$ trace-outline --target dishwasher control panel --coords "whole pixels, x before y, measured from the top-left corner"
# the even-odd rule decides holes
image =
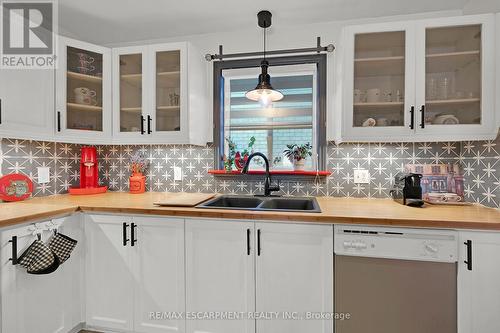
[[[342,255],[385,258],[392,259],[414,260],[444,262],[456,262],[458,254],[458,236],[456,232],[447,230],[435,230],[400,228],[393,228],[362,226],[344,225],[335,225],[334,244],[335,254]]]

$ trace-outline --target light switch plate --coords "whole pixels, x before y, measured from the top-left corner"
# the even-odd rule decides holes
[[[183,176],[182,171],[183,170],[179,167],[174,166],[173,168],[174,172],[174,181],[182,181]]]
[[[369,170],[363,169],[355,169],[354,172],[354,183],[357,184],[366,184],[370,183],[370,175]]]
[[[50,168],[48,167],[38,167],[37,169],[38,179],[38,183],[40,184],[44,184],[50,182]]]

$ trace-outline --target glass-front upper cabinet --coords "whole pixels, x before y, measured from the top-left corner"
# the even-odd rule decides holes
[[[494,14],[478,15],[364,25],[347,27],[344,31],[344,57],[340,71],[345,74],[337,82],[343,93],[342,110],[336,113],[341,113],[342,127],[341,139],[345,141],[434,141],[495,139],[498,129],[495,120],[495,63],[495,20]]]
[[[159,132],[173,132],[181,130],[181,82],[180,69],[181,63],[180,59],[181,53],[180,49],[170,51],[159,51],[154,54],[156,65],[155,71],[156,87],[156,105],[155,130]]]
[[[125,47],[121,48],[113,49],[113,97],[114,101],[113,106],[114,111],[113,126],[113,133],[114,137],[122,139],[128,137],[141,137],[151,132],[151,120],[147,116],[146,78],[147,72],[147,54],[144,47]]]
[[[151,101],[153,102],[152,111],[154,134],[157,137],[162,139],[167,142],[187,142],[190,130],[188,124],[188,114],[190,111],[188,108],[187,89],[188,91],[187,80],[188,73],[187,66],[187,43],[171,43],[167,44],[152,45],[150,48],[150,57],[151,63],[150,68],[152,75],[152,83],[155,88],[150,91],[155,95],[150,97]],[[189,86],[193,87],[197,79],[196,73],[201,74],[197,70],[196,66],[200,61],[190,63],[189,74],[193,74],[193,83]],[[191,90],[194,94],[198,90]]]
[[[410,104],[414,96],[414,83],[410,81],[414,67],[412,62],[414,58],[411,52],[413,29],[411,25],[406,26],[378,25],[359,26],[347,29],[345,78],[344,123],[343,129],[346,136],[361,139],[369,139],[375,136],[383,137],[389,135],[405,135],[411,132],[409,120],[413,110]]]
[[[424,134],[433,132],[433,128],[442,133],[471,134],[480,134],[481,130],[490,127],[493,122],[494,110],[492,90],[494,86],[494,65],[490,55],[494,50],[494,44],[492,36],[492,25],[488,17],[482,15],[460,18],[445,19],[440,22],[432,20],[422,22],[418,27],[420,55],[417,59],[417,104],[419,109],[417,119],[419,131]]]
[[[109,49],[70,39],[60,38],[60,53],[57,73],[58,77],[56,81],[58,86],[56,93],[57,97],[56,132],[58,136],[81,142],[98,143],[110,140],[111,132],[111,103],[110,84],[111,80],[110,53]]]

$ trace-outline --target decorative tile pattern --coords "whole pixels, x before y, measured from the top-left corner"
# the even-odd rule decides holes
[[[468,201],[478,202],[487,206],[500,208],[500,136],[495,140],[487,141],[431,143],[357,143],[341,144],[329,143],[327,149],[327,168],[333,174],[325,179],[305,180],[301,179],[281,181],[281,196],[317,196],[365,197],[384,198],[390,196],[394,175],[403,169],[407,163],[420,164],[460,163],[464,169],[465,183],[465,196]],[[210,144],[205,147],[186,145],[145,145],[97,146],[99,161],[100,181],[114,191],[128,191],[129,161],[132,155],[138,151],[149,160],[150,165],[146,174],[148,191],[174,191],[241,194],[254,194],[263,192],[263,181],[253,178],[243,180],[209,175],[207,171],[213,168],[213,146]],[[67,192],[68,187],[77,185],[79,180],[79,165],[80,145],[6,139],[0,139],[0,174],[19,172],[27,175],[33,179],[35,184],[35,196],[40,196]],[[371,176],[370,184],[353,184],[353,174],[355,169],[368,169]],[[37,178],[37,169],[40,165],[50,167],[51,181],[46,184],[39,184]],[[184,177],[182,181],[174,181],[173,170],[176,166],[182,168]]]

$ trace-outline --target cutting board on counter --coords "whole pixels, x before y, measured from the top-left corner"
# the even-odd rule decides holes
[[[186,193],[183,192],[179,193],[165,193],[161,198],[154,202],[155,205],[164,206],[177,206],[192,207],[197,205],[209,199],[213,198],[217,194],[201,193]]]

